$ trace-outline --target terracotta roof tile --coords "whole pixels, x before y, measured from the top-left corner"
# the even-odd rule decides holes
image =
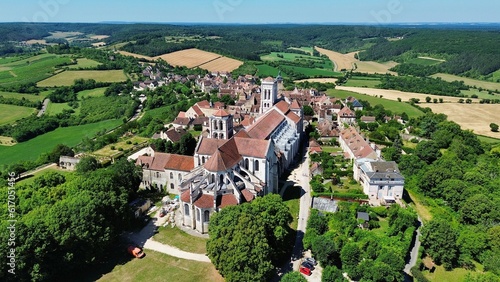
[[[265,82],[273,82],[276,80],[272,77],[268,77],[263,80]]]
[[[265,158],[269,148],[270,144],[270,140],[263,140],[247,138],[234,137],[239,153],[243,156],[253,157],[260,158]]]
[[[275,107],[283,113],[285,114],[289,111],[289,107],[288,103],[283,100],[282,100],[276,104]]]
[[[226,117],[230,115],[225,111],[222,109],[221,109],[219,110],[215,113],[214,112],[213,116],[218,117]]]
[[[216,151],[204,165],[205,169],[211,172],[216,172],[225,171],[235,166],[242,158],[238,151],[234,138],[229,140],[223,145],[216,150]]]
[[[202,138],[202,139],[198,148],[197,153],[201,155],[213,155],[217,149],[219,147],[223,145],[227,140],[216,139],[212,138]]]
[[[170,157],[165,165],[165,169],[176,170],[184,171],[188,172],[194,169],[194,157],[190,156],[185,156],[181,155],[171,154]]]
[[[241,192],[246,201],[246,202],[250,202],[254,199],[254,195],[247,189],[242,189]]]
[[[217,207],[222,208],[229,206],[233,206],[238,205],[238,202],[235,196],[236,195],[229,194],[225,194],[227,195],[218,196],[217,199]]]
[[[248,128],[247,132],[250,137],[256,139],[266,139],[270,137],[270,135],[278,126],[285,118],[285,117],[276,110],[272,109],[274,110],[269,111],[266,115],[258,119],[253,125]]]
[[[239,132],[234,135],[234,137],[245,138],[251,138],[245,130],[240,130]]]
[[[196,103],[193,107],[192,107],[195,112],[198,116],[204,116],[204,113]]]
[[[201,108],[210,108],[210,103],[206,100],[202,100],[204,101],[201,101],[195,104],[196,105],[200,107]]]
[[[184,191],[181,195],[181,201],[186,203],[190,203],[190,190],[186,190],[188,191]]]
[[[292,112],[290,112],[287,114],[285,115],[292,120],[295,124],[299,123],[301,119],[298,115]]]
[[[301,107],[298,102],[297,100],[293,100],[292,104],[290,105],[290,109],[301,109]]]
[[[206,209],[213,208],[214,206],[214,196],[206,194],[202,194],[194,203],[195,206],[202,209]]]

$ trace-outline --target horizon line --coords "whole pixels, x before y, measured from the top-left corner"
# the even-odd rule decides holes
[[[450,24],[473,25],[481,24],[483,25],[500,24],[500,22],[488,22],[472,21],[460,22],[456,21],[450,22],[443,21],[443,22],[428,21],[418,22],[398,22],[388,23],[366,22],[230,22],[226,23],[220,22],[171,22],[149,21],[115,21],[112,20],[108,21],[84,22],[77,21],[73,22],[68,21],[42,22],[21,22],[10,21],[6,22],[0,21],[0,24],[7,24],[11,23],[14,24],[18,23],[31,24],[58,24],[62,23],[71,24],[164,24],[179,25],[183,24],[196,25],[268,25],[380,25],[384,26],[393,25],[441,25]]]

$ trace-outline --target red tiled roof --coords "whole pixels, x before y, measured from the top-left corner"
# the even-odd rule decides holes
[[[290,109],[301,109],[301,108],[297,100],[293,100],[292,104],[290,105]]]
[[[194,203],[195,206],[202,209],[206,209],[213,208],[214,206],[214,196],[206,194],[202,194]]]
[[[234,194],[227,194],[225,195],[219,196],[217,199],[217,206],[221,208],[223,208],[229,206],[233,206],[238,205],[238,202]]]
[[[186,112],[180,111],[178,115],[176,116],[179,118],[185,118],[186,116]]]
[[[241,192],[246,201],[246,202],[250,202],[254,199],[254,195],[247,189],[242,189]]]
[[[237,132],[234,136],[234,137],[245,138],[250,138],[250,137],[246,131],[245,130],[241,130]]]
[[[214,112],[213,116],[218,117],[225,117],[230,115],[225,111],[222,109],[221,109],[219,110],[215,113]]]
[[[223,145],[216,150],[216,151],[204,165],[205,169],[211,172],[216,172],[225,171],[235,166],[242,158],[238,151],[234,138],[229,140]]]
[[[201,108],[210,108],[210,103],[206,100],[202,100],[204,101],[201,101],[195,104],[196,105],[200,107]]]
[[[276,110],[272,109],[266,115],[259,119],[252,126],[248,128],[247,132],[250,137],[256,139],[266,139],[270,137],[270,135],[285,118],[285,117]]]
[[[345,107],[337,114],[342,117],[351,116],[355,116],[355,114],[347,107]]]
[[[255,119],[251,116],[246,116],[244,120],[240,123],[244,126],[247,127],[254,123]]]
[[[274,82],[275,81],[274,78],[270,77],[265,78],[263,81],[266,82]]]
[[[195,112],[198,116],[202,116],[204,115],[203,111],[201,111],[200,107],[196,104],[192,107]]]
[[[184,191],[181,195],[181,201],[186,203],[190,203],[190,190],[186,190],[188,191]]]
[[[171,154],[170,157],[165,165],[165,169],[176,170],[184,171],[188,172],[194,169],[194,157],[190,156],[185,156],[181,155]]]
[[[222,146],[227,140],[218,139],[210,138],[202,138],[202,139],[198,148],[197,153],[201,155],[210,155],[214,154],[218,147]]]
[[[141,165],[139,166],[147,165],[145,166],[150,167],[153,161],[153,157],[149,156],[139,156],[139,157],[136,161],[136,165]]]
[[[295,124],[299,123],[301,119],[298,115],[293,112],[289,112],[289,113],[285,115],[292,120]]]
[[[283,113],[285,114],[289,111],[289,107],[288,103],[283,100],[282,100],[276,104],[275,107]]]
[[[238,150],[240,155],[244,156],[261,158],[265,158],[270,145],[270,140],[263,140],[247,138],[234,137]]]

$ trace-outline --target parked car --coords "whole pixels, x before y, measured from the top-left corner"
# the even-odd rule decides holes
[[[314,266],[318,265],[317,264],[317,262],[314,258],[310,257],[312,258],[305,258],[305,261],[313,265]]]
[[[312,264],[306,261],[303,261],[301,264],[302,267],[305,267],[311,269],[309,270],[314,270],[315,268]]]
[[[127,251],[133,256],[137,258],[142,258],[146,255],[145,254],[141,248],[137,246],[133,245],[129,245],[127,248]]]
[[[312,274],[310,269],[305,267],[302,267],[302,265],[299,269],[300,272],[308,276],[310,276]]]

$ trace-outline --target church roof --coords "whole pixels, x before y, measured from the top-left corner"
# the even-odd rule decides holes
[[[227,194],[225,195],[221,195],[217,197],[217,207],[223,208],[229,206],[233,206],[238,205],[238,202],[234,194]]]
[[[214,196],[207,194],[202,194],[194,203],[195,206],[201,209],[206,209],[213,208],[214,204]],[[188,193],[190,192],[188,191],[187,191]]]
[[[253,125],[248,128],[247,132],[250,137],[256,139],[265,139],[269,138],[271,134],[281,123],[285,118],[285,117],[276,110],[272,108],[266,115],[259,119]]]
[[[210,158],[204,165],[205,169],[211,172],[217,172],[224,171],[228,170],[236,165],[242,158],[238,151],[236,144],[233,137],[233,139],[228,140],[225,144],[218,148],[215,152]]]
[[[289,106],[287,102],[283,100],[279,101],[281,102],[276,103],[275,107],[283,113],[286,114],[289,110]]]
[[[266,158],[267,151],[270,145],[270,140],[261,140],[257,139],[245,138],[234,137],[238,150],[240,155],[250,157],[262,158]]]
[[[263,81],[266,82],[274,82],[275,81],[274,78],[270,77],[265,78]]]
[[[290,109],[301,109],[301,107],[297,100],[293,100],[291,106],[290,104]]]
[[[285,115],[292,120],[295,124],[299,123],[301,119],[298,115],[293,112],[290,112]]]
[[[226,110],[221,109],[219,110],[215,113],[214,112],[213,116],[218,117],[226,117],[230,115],[225,111]]]

